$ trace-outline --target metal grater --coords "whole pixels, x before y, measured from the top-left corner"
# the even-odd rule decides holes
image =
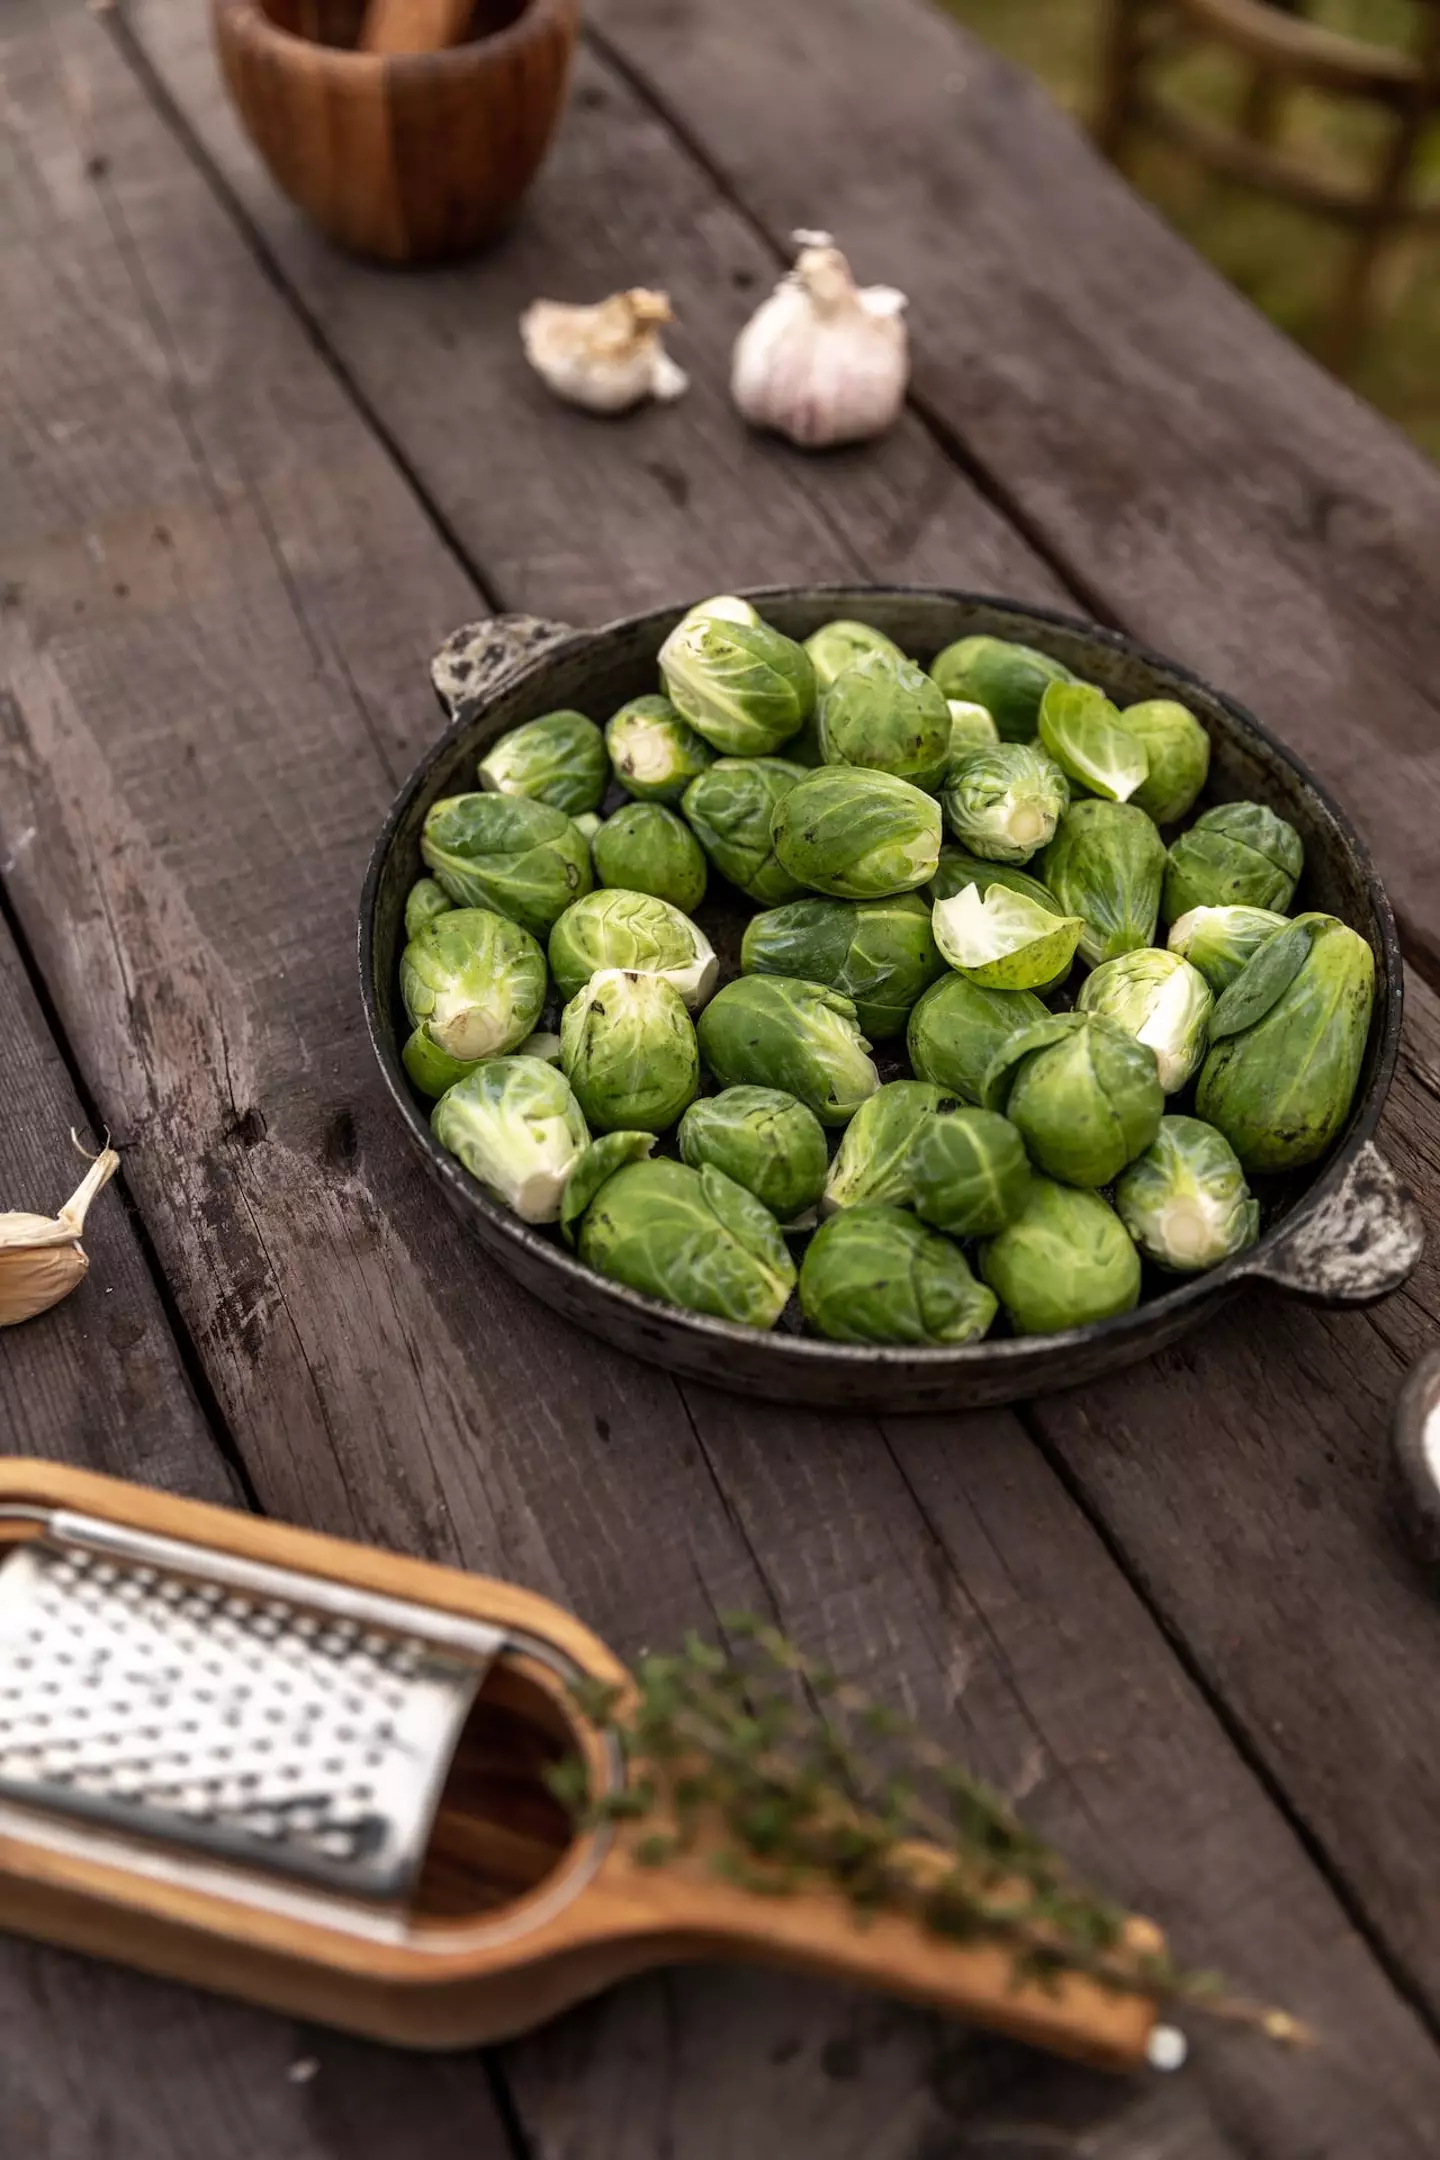
[[[43,1538],[16,1547],[0,1567],[0,1801],[184,1848],[189,1855],[297,1877],[313,1888],[373,1902],[405,1902],[415,1886],[453,1751],[485,1672],[506,1637],[487,1624],[87,1518],[51,1512]]]

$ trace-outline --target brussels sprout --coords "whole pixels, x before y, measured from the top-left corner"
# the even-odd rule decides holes
[[[580,1220],[604,1183],[624,1164],[648,1158],[655,1148],[657,1138],[651,1133],[626,1130],[618,1130],[601,1136],[590,1143],[579,1157],[566,1184],[561,1204],[560,1223],[565,1242],[573,1249],[578,1241]]]
[[[866,1053],[869,1045],[856,1024],[855,1007],[849,999],[814,983],[762,975],[746,976],[721,988],[701,1015],[699,1026],[701,1053],[709,1069],[724,1086],[743,1084],[772,1087],[794,1095],[827,1126],[843,1126],[880,1084],[876,1069]]]
[[[822,695],[819,706],[819,739],[825,763],[886,771],[929,791],[939,786],[949,762],[951,727],[948,705],[931,678],[903,656],[876,651],[858,658]]]
[[[584,1212],[579,1233],[579,1258],[602,1275],[667,1304],[757,1329],[772,1329],[796,1283],[796,1269],[775,1220],[754,1197],[709,1164],[699,1171],[668,1159],[630,1162],[607,1177]]]
[[[543,952],[533,938],[518,925],[486,908],[459,908],[433,919],[406,947],[400,961],[400,989],[412,1026],[423,1026],[430,1039],[455,1059],[470,1061],[511,1051],[533,1030],[540,1015],[547,985]]]
[[[860,1027],[872,1041],[902,1034],[909,1012],[924,989],[945,970],[931,932],[930,909],[918,894],[905,893],[874,901],[848,902],[818,898],[803,899],[753,917],[745,930],[740,961],[744,973],[780,975],[822,984],[853,1000]]]
[[[558,1220],[564,1188],[590,1136],[580,1107],[564,1075],[540,1060],[513,1056],[488,1059],[445,1093],[431,1115],[434,1136],[490,1193],[528,1223],[548,1223]]]
[[[1148,776],[1148,757],[1143,741],[1123,725],[1118,710],[1099,689],[1084,683],[1054,683],[1046,690],[1039,711],[1039,741],[1070,779],[1100,798],[1124,802],[1139,790]]]
[[[407,941],[413,939],[426,924],[453,907],[454,903],[433,878],[426,876],[416,881],[407,898],[404,916],[404,927]]]
[[[676,1122],[699,1090],[699,1063],[694,1027],[681,995],[664,976],[609,968],[594,974],[565,1007],[561,1021],[562,1067],[591,1126],[600,1133],[626,1128],[660,1133]]]
[[[549,941],[549,965],[562,998],[570,1002],[593,975],[604,970],[659,976],[672,984],[693,1012],[707,1000],[715,985],[718,964],[712,946],[695,923],[664,901],[643,893],[607,888],[591,893],[568,909],[552,929]]]
[[[610,767],[603,736],[597,724],[576,710],[558,710],[503,734],[479,762],[478,775],[482,789],[530,798],[550,805],[571,817],[598,810],[608,784]]]
[[[1132,1310],[1138,1302],[1141,1280],[1140,1258],[1116,1212],[1097,1194],[1034,1177],[1021,1213],[980,1252],[980,1271],[1008,1313],[1017,1335],[1046,1334],[1089,1324]]]
[[[1037,734],[1039,709],[1045,691],[1051,683],[1075,680],[1067,668],[1031,647],[988,636],[973,636],[959,640],[940,653],[929,670],[947,699],[982,705],[992,714],[1001,740],[1028,742]]]
[[[696,1170],[709,1163],[758,1199],[784,1225],[792,1225],[816,1205],[826,1178],[829,1157],[824,1131],[814,1113],[790,1094],[769,1087],[736,1086],[692,1103],[681,1121],[678,1137],[682,1160]]]
[[[557,1032],[540,1030],[527,1037],[517,1048],[516,1055],[532,1057],[557,1066],[561,1063],[561,1040]]]
[[[715,869],[758,905],[767,906],[795,897],[804,888],[781,867],[771,840],[772,815],[781,798],[805,776],[802,766],[780,759],[721,759],[689,785],[681,808]]]
[[[976,1281],[960,1248],[897,1207],[866,1206],[844,1211],[823,1225],[810,1244],[801,1267],[799,1293],[805,1318],[818,1334],[839,1342],[953,1346],[981,1339],[993,1321],[997,1303],[991,1291]]]
[[[893,660],[903,660],[905,656],[897,645],[883,633],[863,623],[847,620],[837,620],[823,626],[804,641],[804,649],[812,662],[818,690],[822,693],[830,688],[838,676],[863,656],[879,653]]]
[[[1196,1097],[1197,1113],[1224,1133],[1247,1172],[1289,1170],[1315,1161],[1339,1135],[1349,1111],[1363,1062],[1373,1002],[1375,964],[1368,942],[1331,915],[1303,914],[1264,943],[1216,1003],[1210,1025],[1211,1048],[1202,1069]]]
[[[1116,1207],[1127,1230],[1141,1251],[1160,1267],[1185,1275],[1206,1270],[1254,1244],[1259,1234],[1259,1206],[1250,1193],[1241,1165],[1227,1140],[1215,1128],[1193,1117],[1166,1116],[1152,1145],[1123,1172],[1115,1188]]]
[[[627,793],[637,799],[677,803],[693,779],[713,762],[715,752],[682,718],[669,699],[657,694],[637,697],[619,708],[606,726],[606,745],[618,780]]]
[[[774,751],[799,730],[815,705],[815,674],[805,649],[757,620],[753,625],[706,614],[686,618],[666,639],[658,659],[665,690],[685,720],[719,751],[730,756],[762,756]]]
[[[907,1162],[917,1136],[946,1098],[934,1084],[913,1080],[898,1080],[880,1087],[858,1108],[845,1133],[826,1180],[820,1208],[823,1215],[861,1204],[907,1204],[912,1194]]]
[[[1032,1174],[1021,1136],[1008,1119],[996,1113],[946,1100],[918,1132],[908,1162],[909,1199],[920,1218],[952,1236],[990,1236],[998,1233],[1020,1213],[1028,1196]]]
[[[421,836],[421,855],[443,888],[460,908],[487,907],[517,922],[537,937],[543,937],[570,902],[592,890],[593,876],[588,843],[564,812],[521,796],[473,793],[441,800],[427,814]]]
[[[1048,1176],[1078,1187],[1109,1185],[1123,1167],[1153,1142],[1165,1107],[1154,1053],[1112,1022],[1098,1015],[1077,1012],[1048,1018],[1005,1043],[987,1070],[981,1095],[985,1108],[1004,1111],[1019,1131],[1033,1163]]]
[[[950,735],[947,759],[947,772],[961,758],[973,749],[994,747],[1001,739],[993,717],[984,705],[950,698],[946,703],[950,719]]]
[[[600,885],[654,896],[687,914],[693,914],[704,899],[707,879],[705,857],[692,831],[674,812],[657,803],[633,803],[622,808],[603,824],[592,843],[592,863]]]
[[[1177,837],[1170,849],[1164,880],[1164,914],[1170,924],[1197,907],[1242,904],[1281,911],[1288,906],[1303,866],[1303,844],[1294,828],[1261,803],[1241,802],[1221,804],[1203,813],[1188,830]]]
[[[592,843],[601,828],[602,820],[597,812],[584,812],[575,816],[572,820],[576,830],[581,833],[588,843]],[[592,868],[593,866],[593,849],[592,851]]]
[[[934,902],[932,924],[936,944],[948,964],[983,987],[1017,990],[1049,988],[1069,972],[1083,924],[1078,917],[1064,917],[1050,898],[1042,902],[993,882],[982,895],[979,885],[972,882],[949,900]]]
[[[955,845],[947,844],[942,849],[936,873],[925,890],[931,902],[951,899],[968,885],[977,885],[983,898],[992,885],[1000,885],[1058,913],[1060,909],[1046,886],[1033,876],[1015,867],[984,860]]]
[[[1169,1096],[1185,1086],[1201,1063],[1207,1044],[1207,1027],[1214,998],[1202,975],[1188,962],[1173,952],[1147,948],[1122,955],[1096,968],[1081,987],[1076,1007],[1103,1015],[1154,1052],[1162,1091]]]
[[[1132,805],[1089,799],[1077,802],[1065,813],[1040,865],[1041,876],[1064,912],[1081,918],[1084,924],[1079,939],[1079,953],[1092,967],[1128,951],[1154,945],[1166,859],[1164,845],[1152,820]]]
[[[753,604],[738,595],[716,595],[697,603],[689,609],[683,620],[687,624],[700,620],[711,619],[750,626],[760,625],[763,620]]]
[[[1203,727],[1184,705],[1172,699],[1152,699],[1128,707],[1120,714],[1120,724],[1143,744],[1148,762],[1148,776],[1130,799],[1158,824],[1171,824],[1185,816],[1201,792],[1209,772],[1210,741]]]
[[[438,1046],[421,1025],[412,1031],[402,1050],[402,1063],[413,1085],[430,1100],[438,1100],[447,1090],[476,1069],[479,1059],[460,1060]]]
[[[907,1050],[914,1073],[970,1103],[979,1103],[985,1074],[998,1051],[1010,1037],[1048,1017],[1045,1006],[1031,992],[985,989],[953,973],[934,983],[912,1010],[907,1030]]]
[[[896,776],[874,770],[829,765],[806,775],[778,802],[772,817],[772,843],[782,868],[801,883],[837,897],[857,900],[886,897],[924,884],[937,869],[942,829],[939,807],[927,794]]]
[[[1274,910],[1240,905],[1192,908],[1171,926],[1167,940],[1168,949],[1187,959],[1204,977],[1216,996],[1225,990],[1267,939],[1286,926],[1289,918]]]
[[[1021,865],[1050,840],[1069,799],[1069,786],[1058,764],[1041,748],[1004,741],[993,748],[973,750],[953,763],[946,778],[943,797],[948,825],[963,845],[985,859]]]

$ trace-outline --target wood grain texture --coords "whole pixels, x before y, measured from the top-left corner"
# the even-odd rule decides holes
[[[862,273],[910,291],[916,395],[1097,612],[1233,690],[1305,757],[1351,809],[1375,850],[1413,951],[1440,967],[1440,764],[1440,475],[1374,414],[1276,334],[1107,169],[1040,91],[921,0],[804,0],[781,9],[753,0],[716,10],[701,0],[597,0],[588,16],[778,243],[791,226],[825,223],[852,252]],[[782,129],[765,122],[776,84],[801,80]]]
[[[911,1476],[863,1424],[760,1413],[671,1383],[574,1337],[479,1264],[397,1152],[361,1040],[348,945],[359,869],[386,793],[434,719],[420,692],[428,646],[479,602],[386,457],[93,24],[15,54],[30,134],[6,267],[25,337],[12,388],[12,441],[46,455],[25,466],[5,576],[23,589],[6,622],[17,672],[16,719],[0,747],[0,846],[13,820],[42,823],[49,845],[14,872],[13,895],[101,1102],[130,1149],[135,1187],[222,1405],[267,1507],[329,1528],[482,1565],[563,1597],[626,1651],[718,1609],[769,1603],[812,1646],[889,1685],[902,1676],[925,1715],[1023,1789],[1039,1752],[1070,1767],[1045,1798],[1052,1829],[1093,1853],[1121,1895],[1143,1873],[1152,1908],[1196,1915],[1182,1945],[1308,2011],[1337,2039],[1323,2054],[1281,2062],[1209,2041],[1185,2081],[1101,2091],[915,2017],[784,1982],[691,1975],[634,1988],[507,2056],[507,2073],[539,2153],[766,2150],[781,2124],[794,2152],[915,2160],[960,2142],[1191,2159],[1283,2146],[1340,2156],[1423,2154],[1436,2131],[1437,2057],[1057,1479],[1011,1418],[935,1426],[938,1463],[980,1481],[933,1540]],[[695,512],[678,522],[657,485],[577,527],[599,453],[529,416],[534,387],[519,373],[451,452],[511,567],[531,559],[559,613],[607,612],[645,575],[716,589],[747,559],[825,529],[812,489],[849,488],[849,533],[866,517],[879,555],[893,497],[857,463],[803,469],[760,451],[748,504],[725,523],[720,435]],[[416,319],[389,286],[394,321],[370,384],[403,382]],[[507,498],[496,480],[523,425],[552,446]],[[967,1509],[1001,1488],[1013,1455],[1020,1498],[966,1543]],[[732,218],[696,186],[692,222]],[[1263,1928],[1227,1882],[1263,1891]],[[994,1570],[976,1618],[962,1592]],[[1168,1796],[1194,1834],[1169,1837]],[[982,551],[1005,526],[976,514]]]
[[[479,12],[496,17],[489,34],[458,42],[472,10],[430,6],[423,25],[413,3],[377,7],[361,22],[358,6],[328,10],[340,18],[334,44],[305,36],[307,11],[300,0],[212,0],[211,13],[225,77],[245,127],[276,182],[331,240],[360,254],[393,263],[430,261],[469,252],[493,238],[515,211],[543,158],[563,107],[577,27],[577,0],[526,0],[522,6],[494,5]],[[375,37],[357,50],[356,32],[372,27]]]

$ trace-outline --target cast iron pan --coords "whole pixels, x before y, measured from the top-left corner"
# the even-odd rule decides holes
[[[1258,1245],[1202,1277],[1181,1283],[1150,1271],[1134,1313],[1042,1338],[997,1337],[959,1350],[839,1346],[788,1332],[789,1314],[770,1335],[674,1310],[598,1277],[573,1259],[556,1232],[525,1225],[489,1197],[431,1136],[428,1105],[411,1088],[399,1058],[406,1029],[396,983],[406,892],[423,869],[417,841],[426,811],[437,798],[474,788],[476,759],[498,734],[556,707],[577,707],[602,722],[627,698],[657,688],[656,653],[684,609],[677,606],[585,633],[523,617],[502,617],[460,629],[436,657],[433,680],[451,723],[401,791],[379,835],[364,884],[359,925],[359,968],[368,1028],[391,1095],[410,1136],[451,1205],[510,1274],[570,1319],[637,1356],[733,1390],[803,1403],[896,1411],[995,1404],[1073,1385],[1145,1357],[1200,1324],[1245,1284],[1264,1283],[1323,1304],[1369,1304],[1394,1290],[1416,1265],[1424,1238],[1417,1212],[1372,1140],[1394,1073],[1401,1026],[1402,968],[1392,912],[1365,845],[1320,784],[1247,711],[1182,668],[1111,632],[1045,611],[958,591],[837,586],[767,589],[750,595],[768,621],[797,639],[837,616],[866,619],[924,662],[954,639],[982,631],[1042,648],[1125,704],[1161,695],[1180,698],[1209,730],[1214,756],[1205,802],[1249,797],[1267,802],[1301,831],[1307,863],[1294,906],[1330,910],[1369,938],[1378,964],[1376,1008],[1361,1081],[1345,1135],[1315,1170],[1258,1185],[1266,1225]],[[700,919],[732,973],[747,903],[708,898]]]

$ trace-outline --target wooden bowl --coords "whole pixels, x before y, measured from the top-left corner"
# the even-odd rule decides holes
[[[364,0],[211,0],[216,39],[226,81],[248,132],[279,186],[336,243],[363,255],[394,263],[438,259],[472,250],[492,237],[513,214],[540,165],[563,107],[577,31],[579,0],[476,0],[470,41],[438,52],[383,56],[354,50]]]

